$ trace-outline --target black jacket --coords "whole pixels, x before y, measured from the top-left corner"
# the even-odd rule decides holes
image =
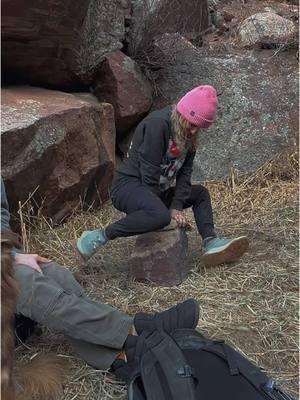
[[[169,145],[169,140],[173,137],[170,118],[171,114],[171,106],[164,109],[150,113],[145,119],[140,122],[135,131],[128,156],[118,168],[118,173],[122,175],[134,177],[140,179],[143,185],[147,186],[157,195],[161,194],[159,184],[161,172],[161,167]],[[177,173],[176,178],[176,184],[173,197],[170,208],[182,210],[183,205],[190,195],[191,189],[191,178],[193,162],[195,155],[195,151],[188,150],[183,164]]]

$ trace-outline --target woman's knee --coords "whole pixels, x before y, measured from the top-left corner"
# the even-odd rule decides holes
[[[193,197],[194,197],[196,201],[202,201],[208,199],[210,199],[210,195],[208,189],[205,187],[201,185],[194,185],[192,190],[193,190],[195,194]]]
[[[84,293],[84,291],[80,284],[77,282],[72,272],[67,268],[60,265],[55,262],[49,262],[51,263],[41,265],[41,268],[44,274],[45,275],[56,282],[58,286],[63,288],[66,292],[70,294],[74,294],[81,297]]]
[[[170,211],[166,208],[164,209],[163,209],[152,211],[149,212],[153,220],[153,224],[154,226],[152,228],[153,230],[158,229],[160,229],[170,224],[171,220]]]
[[[57,297],[61,289],[54,285],[52,280],[43,274],[26,265],[19,264],[15,266],[15,275],[19,289],[19,294],[16,308],[16,312],[40,323],[43,323],[43,317],[49,304]]]

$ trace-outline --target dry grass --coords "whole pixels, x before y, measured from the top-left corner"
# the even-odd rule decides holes
[[[155,288],[126,280],[126,264],[135,239],[116,240],[106,245],[100,255],[94,258],[81,276],[84,287],[94,299],[112,304],[132,315],[139,310],[151,311],[163,309],[189,297],[198,299],[203,310],[198,329],[211,336],[228,340],[277,379],[291,393],[297,398],[298,390],[298,170],[297,155],[281,156],[267,164],[254,174],[239,176],[234,172],[224,181],[207,183],[212,196],[217,230],[222,236],[248,235],[251,242],[250,251],[236,264],[207,269],[201,263],[201,244],[195,228],[189,233],[190,245],[190,261],[193,266],[192,274],[181,286],[169,288]],[[26,358],[40,351],[53,350],[70,358],[72,362],[72,375],[66,389],[63,399],[68,400],[125,399],[125,387],[114,380],[112,375],[95,371],[76,358],[62,336],[45,331],[41,337],[32,339],[28,344],[29,348],[18,348],[18,358]],[[76,258],[68,241],[79,236],[84,229],[102,226],[117,218],[117,213],[108,205],[100,211],[75,215],[62,226],[53,228],[41,218],[29,220],[23,209],[24,217],[30,250],[49,257],[69,266],[74,272],[79,270]],[[188,210],[187,215],[192,220],[192,214]]]

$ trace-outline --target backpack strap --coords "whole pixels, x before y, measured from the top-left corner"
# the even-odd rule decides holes
[[[240,373],[254,386],[258,389],[260,389],[262,384],[266,383],[268,379],[267,375],[249,361],[244,357],[222,341],[216,341],[211,344],[203,347],[202,350],[213,353],[223,359],[227,362],[231,371],[233,376]],[[229,354],[229,359],[227,358]]]
[[[230,373],[231,376],[237,375],[240,373],[237,361],[235,355],[237,354],[234,349],[229,346],[227,346],[223,340],[217,340],[219,341],[214,341],[213,344],[215,345],[219,344],[221,347],[228,365]],[[206,350],[205,347],[204,350]]]
[[[181,350],[175,342],[169,335],[162,331],[155,331],[145,339],[145,345],[149,351],[144,354],[141,361],[141,371],[147,400],[195,400],[195,389],[192,369],[188,364]],[[164,378],[165,385],[162,385],[162,378]],[[156,387],[161,393],[156,392]]]

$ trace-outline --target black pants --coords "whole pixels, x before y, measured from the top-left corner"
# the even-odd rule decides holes
[[[172,200],[173,190],[171,189],[162,193],[160,197],[156,195],[149,189],[141,184],[138,179],[130,177],[119,177],[117,176],[113,182],[112,195],[112,202],[115,208],[127,214],[127,216],[112,224],[106,228],[106,234],[109,239],[114,239],[118,237],[126,237],[144,233],[160,229],[168,225],[171,220],[169,208]],[[192,207],[195,219],[199,233],[203,239],[212,236],[216,236],[214,229],[213,216],[211,202],[209,193],[207,189],[201,185],[193,185],[190,197],[184,205],[184,208]]]

